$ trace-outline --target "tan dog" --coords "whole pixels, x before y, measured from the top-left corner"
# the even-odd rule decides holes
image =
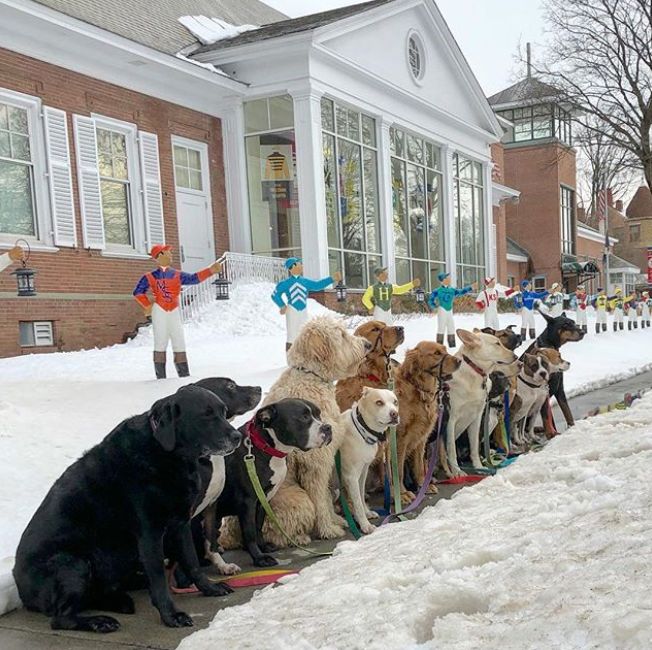
[[[321,421],[332,426],[333,436],[331,444],[320,449],[293,453],[288,457],[287,479],[272,500],[271,505],[286,531],[302,543],[306,543],[314,532],[321,540],[344,536],[344,520],[335,513],[329,485],[334,468],[334,457],[341,444],[343,432],[339,422],[340,410],[336,402],[334,381],[354,375],[371,345],[366,339],[348,333],[342,322],[329,317],[319,317],[311,320],[303,328],[288,354],[289,367],[272,386],[264,401],[265,404],[291,397],[309,400],[321,408]],[[276,533],[267,537],[274,545],[283,546],[287,543]]]
[[[448,354],[445,346],[429,341],[423,341],[407,352],[404,361],[395,373],[395,392],[399,400],[400,423],[397,429],[397,446],[402,503],[408,504],[415,499],[415,494],[406,489],[404,483],[404,465],[407,459],[414,479],[420,486],[425,480],[425,462],[424,457],[426,444],[436,422],[438,411],[436,399],[439,377],[447,378],[458,370],[461,364],[460,360]],[[427,489],[432,493],[436,493],[436,487],[432,485]]]
[[[371,343],[372,347],[361,364],[355,376],[344,379],[338,381],[336,387],[336,397],[338,405],[342,411],[349,409],[355,401],[360,399],[364,387],[377,388],[387,388],[391,363],[390,356],[404,340],[404,328],[395,326],[389,326],[379,320],[372,320],[364,323],[355,330],[355,335],[363,337]]]

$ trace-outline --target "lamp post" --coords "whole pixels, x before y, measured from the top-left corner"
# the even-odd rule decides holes
[[[22,267],[15,270],[10,274],[15,276],[17,285],[17,295],[20,297],[29,297],[37,295],[34,278],[36,271],[28,267],[27,263],[30,257],[31,251],[29,244],[26,240],[22,239],[16,240],[16,247],[20,242],[24,242],[27,248],[27,256],[21,259]]]
[[[337,302],[345,302],[347,298],[347,288],[341,279],[340,281],[335,287]]]
[[[229,300],[229,286],[230,282],[224,278],[222,273],[220,273],[217,279],[213,283],[216,288],[216,293],[215,300]]]
[[[417,304],[421,304],[425,303],[425,292],[421,287],[417,287],[414,292],[415,294],[415,299]]]

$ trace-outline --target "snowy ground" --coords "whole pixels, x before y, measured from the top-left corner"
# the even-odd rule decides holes
[[[52,483],[85,450],[98,442],[125,417],[147,410],[154,400],[171,393],[184,382],[174,378],[159,383],[152,379],[151,334],[147,331],[130,343],[101,350],[45,355],[34,355],[0,360],[0,456],[2,467],[0,474],[0,613],[18,604],[11,574],[12,556],[22,531]],[[194,379],[209,376],[229,376],[242,384],[260,385],[266,390],[285,367],[284,340],[284,321],[269,298],[271,285],[257,285],[253,287],[235,289],[229,302],[214,304],[199,322],[186,327],[190,364]],[[590,335],[584,342],[563,347],[563,354],[573,365],[565,379],[568,394],[585,392],[652,367],[652,330]],[[428,316],[416,316],[399,321],[406,329],[406,342],[399,351],[399,359],[407,347],[434,336],[435,320]],[[482,326],[482,316],[460,315],[456,322],[462,327]],[[502,315],[501,324],[520,324],[516,315]],[[311,314],[326,312],[322,306],[312,303]],[[537,316],[538,331],[543,330],[543,319]],[[174,374],[170,362],[167,373]],[[353,325],[360,319],[351,319]]]
[[[652,502],[648,471],[652,462],[652,398],[650,394],[631,409],[580,422],[571,432],[553,440],[542,452],[528,455],[496,475],[428,508],[414,521],[390,525],[357,542],[340,542],[334,557],[303,570],[280,587],[259,591],[248,604],[219,611],[209,628],[183,640],[178,650],[210,650],[214,648],[323,650],[490,649],[649,649],[652,645],[652,609],[649,598],[652,552]]]

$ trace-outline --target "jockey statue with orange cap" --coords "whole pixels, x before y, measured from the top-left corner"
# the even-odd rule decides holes
[[[189,372],[182,318],[178,303],[183,285],[195,285],[221,271],[221,264],[217,261],[209,267],[194,273],[185,273],[171,267],[172,259],[171,246],[160,244],[151,247],[150,256],[159,264],[157,269],[142,276],[132,294],[142,307],[146,316],[151,316],[154,339],[154,363],[156,379],[166,378],[166,352],[169,341],[171,342],[174,355],[174,363],[179,377],[189,376]],[[147,295],[149,290],[154,298],[153,303]]]

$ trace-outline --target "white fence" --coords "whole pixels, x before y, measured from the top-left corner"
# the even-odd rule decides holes
[[[239,253],[227,252],[219,260],[223,266],[222,277],[224,277],[233,285],[249,282],[269,282],[276,283],[288,276],[282,258],[268,257]],[[198,284],[184,287],[180,301],[182,315],[184,322],[193,321],[211,303],[216,299],[216,288],[214,284],[216,275]]]

